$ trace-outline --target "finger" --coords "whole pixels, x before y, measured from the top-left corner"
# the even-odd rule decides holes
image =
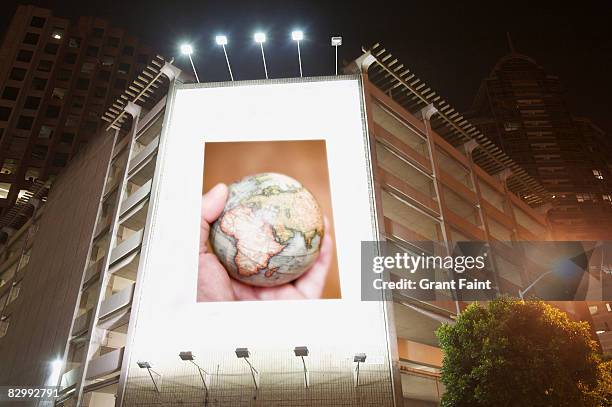
[[[235,300],[231,283],[230,278],[225,269],[214,254],[204,254],[200,256],[198,275],[197,292],[197,302],[216,301],[231,301]]]
[[[296,289],[304,295],[304,297],[311,299],[316,299],[321,297],[325,284],[326,280],[331,264],[333,253],[333,245],[331,237],[329,233],[328,222],[325,217],[326,232],[323,238],[320,249],[318,258],[308,271],[295,282],[294,283]]]
[[[228,189],[227,185],[220,183],[211,189],[203,196],[202,203],[202,218],[209,224],[216,220],[222,212],[228,197]]]
[[[227,200],[228,192],[228,187],[224,184],[218,184],[210,190],[202,197],[200,230],[200,255],[207,252],[207,246],[206,244],[208,240],[210,229],[210,223],[214,222],[219,216],[223,210],[224,207]]]

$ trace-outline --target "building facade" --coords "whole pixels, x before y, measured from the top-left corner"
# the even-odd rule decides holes
[[[151,60],[153,56],[151,49],[122,29],[111,26],[107,20],[84,16],[75,22],[54,16],[51,11],[33,6],[19,6],[2,41],[0,52],[0,120],[0,213],[5,215],[18,199],[36,191],[47,181],[53,179],[75,154],[96,135],[103,115]]]
[[[550,74],[533,59],[513,51],[499,60],[487,78],[483,80],[470,112],[465,115],[499,147],[542,184],[550,195],[552,206],[549,215],[557,240],[586,240],[609,239],[612,222],[612,201],[610,197],[612,190],[612,161],[610,145],[604,132],[585,119],[574,118],[564,100],[563,88],[558,77]]]
[[[164,121],[168,88],[185,77],[173,66],[158,58],[141,75],[147,79],[134,82],[137,98],[124,93],[119,102],[122,108],[106,111],[107,130],[78,157],[56,181],[45,205],[36,209],[33,218],[4,245],[5,262],[0,268],[3,284],[0,289],[2,323],[0,331],[0,360],[5,367],[0,373],[0,384],[18,386],[52,384],[60,385],[60,395],[55,405],[120,406],[124,396],[129,356],[129,337],[135,328],[139,283],[147,269],[141,258],[147,249],[144,244],[155,202],[151,188],[161,171]],[[461,241],[499,242],[492,254],[497,292],[515,294],[538,278],[526,271],[515,243],[525,240],[547,240],[550,236],[546,218],[523,201],[538,202],[542,191],[534,180],[520,170],[511,159],[492,150],[471,133],[457,134],[460,125],[446,119],[449,109],[437,108],[420,95],[403,76],[388,65],[387,52],[376,46],[354,62],[351,69],[362,81],[381,234],[391,243],[410,251],[415,250],[414,241],[434,241],[444,250]],[[454,293],[431,300],[398,293],[390,305],[397,373],[402,398],[394,404],[417,407],[436,406],[444,389],[439,380],[442,357],[434,332],[441,323],[452,322],[453,316],[465,306]],[[588,319],[585,303],[558,304],[576,319]],[[278,404],[326,405],[324,400],[296,400],[287,395],[279,395]],[[211,396],[227,397],[227,388],[210,388]],[[296,379],[281,385],[303,388],[303,379],[298,375]],[[247,391],[235,406],[253,402]],[[192,375],[197,384],[197,370]]]

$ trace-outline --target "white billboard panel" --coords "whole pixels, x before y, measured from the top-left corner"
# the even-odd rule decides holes
[[[244,392],[253,387],[249,367],[233,353],[236,347],[249,347],[252,365],[261,373],[261,383],[254,396],[268,400],[261,405],[273,405],[303,386],[302,365],[293,354],[294,346],[308,346],[310,353],[306,359],[312,389],[321,386],[328,401],[357,397],[358,388],[353,387],[354,353],[367,353],[367,361],[361,368],[361,385],[370,385],[369,397],[375,397],[383,405],[390,403],[392,396],[387,334],[383,304],[375,301],[362,302],[360,298],[360,242],[377,240],[368,146],[360,81],[354,76],[319,80],[238,82],[215,85],[181,85],[170,98],[168,118],[160,144],[151,218],[149,222],[150,234],[142,249],[144,272],[141,276],[135,329],[129,345],[129,371],[124,405],[160,402],[165,397],[184,397],[185,402],[206,396],[198,388],[199,375],[195,367],[180,360],[179,351],[192,351],[201,367],[210,374],[209,393],[222,406],[253,396]],[[198,301],[197,297],[202,187],[205,181],[208,162],[215,161],[220,176],[247,161],[263,161],[258,166],[245,168],[275,168],[275,160],[283,161],[287,151],[298,151],[312,141],[323,148],[324,160],[311,167],[314,173],[326,162],[329,208],[322,204],[331,221],[325,231],[333,231],[334,265],[341,295],[312,299],[264,301]],[[308,180],[311,155],[305,153],[284,161],[293,167],[303,159],[299,174]],[[138,367],[136,361],[148,361],[159,376],[160,392],[155,392],[148,372]],[[293,150],[253,149],[249,146],[285,146],[295,142]],[[240,158],[237,151],[252,151],[249,157]],[[230,145],[220,149],[216,143],[254,143]],[[230,165],[223,171],[225,156]]]

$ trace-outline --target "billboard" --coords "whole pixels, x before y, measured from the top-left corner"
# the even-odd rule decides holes
[[[123,406],[171,403],[206,403],[213,405],[332,405],[352,400],[371,401],[377,405],[393,405],[392,365],[384,302],[361,302],[360,241],[378,240],[370,158],[361,83],[359,77],[334,77],[316,79],[242,82],[176,86],[170,94],[153,183],[150,219],[141,254],[143,267],[135,296],[136,318],[127,342],[127,381],[124,386]]]

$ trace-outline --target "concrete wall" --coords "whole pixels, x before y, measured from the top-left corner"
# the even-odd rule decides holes
[[[0,385],[36,386],[45,384],[51,373],[51,362],[63,355],[75,308],[83,271],[86,264],[89,247],[108,164],[112,152],[113,136],[104,135],[91,144],[75,158],[53,185],[42,216],[38,222],[39,226],[32,248],[30,261],[24,274],[20,295],[13,307],[7,335],[0,341]]]

